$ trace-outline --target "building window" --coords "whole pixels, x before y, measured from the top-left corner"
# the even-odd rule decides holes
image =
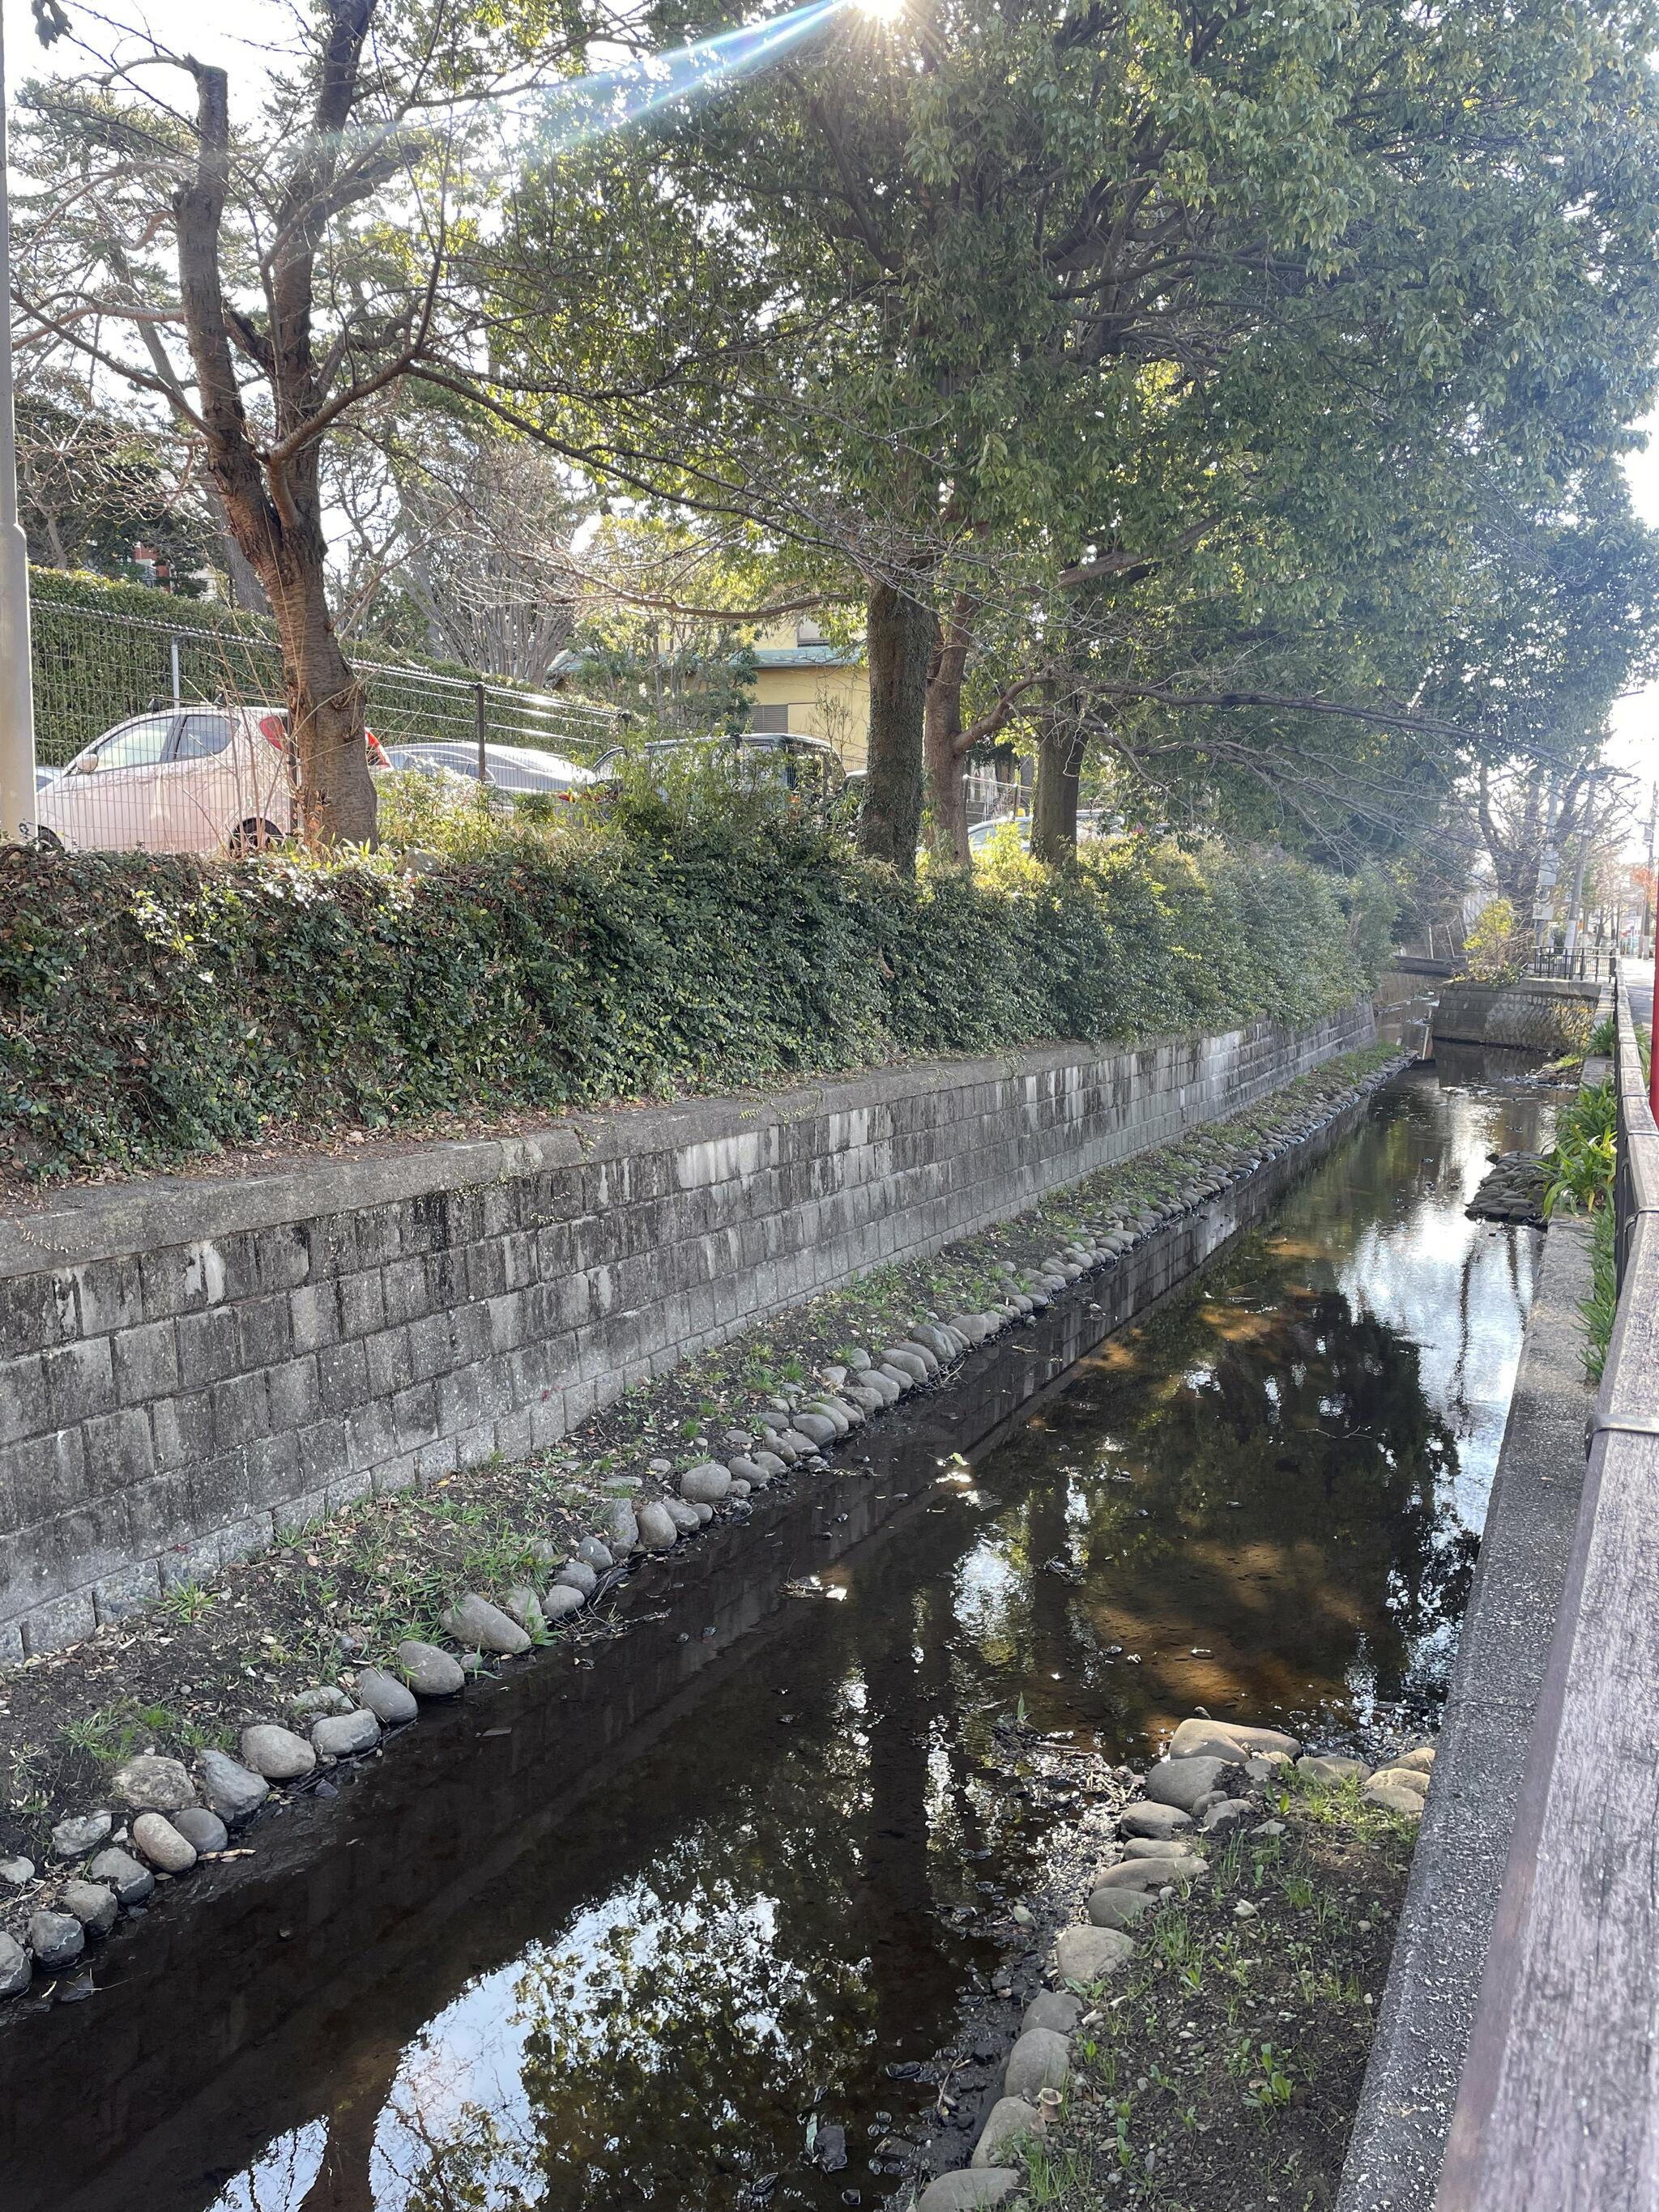
[[[789,728],[789,707],[785,705],[759,705],[752,708],[750,726],[750,730],[758,733],[787,733]]]
[[[817,622],[809,618],[803,618],[797,623],[796,638],[798,647],[823,643],[823,632],[820,624]]]

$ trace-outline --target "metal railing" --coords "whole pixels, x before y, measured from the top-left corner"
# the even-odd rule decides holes
[[[119,721],[152,708],[224,701],[280,705],[283,690],[280,651],[273,637],[208,624],[173,623],[42,599],[32,612],[37,751],[43,765],[61,766]],[[613,741],[623,716],[611,707],[498,680],[483,672],[440,672],[360,647],[347,655],[367,691],[368,723],[386,743],[431,739],[470,742],[477,736],[480,704],[487,741],[585,754]]]
[[[1659,1764],[1659,1136],[1647,1097],[1628,994],[1621,980],[1617,989],[1615,1069],[1619,1156],[1613,1203],[1619,1304],[1591,1430],[1589,1460],[1574,1549],[1528,1752],[1509,1856],[1436,2204],[1439,2212],[1648,2212],[1659,2200],[1659,2086],[1652,2060],[1659,2033],[1659,1887],[1653,1877],[1652,1796]]]
[[[1535,952],[1528,958],[1525,973],[1534,977],[1564,981],[1606,981],[1613,980],[1618,956],[1609,946],[1581,945],[1571,952]]]

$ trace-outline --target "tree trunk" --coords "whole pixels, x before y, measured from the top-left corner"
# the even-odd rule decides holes
[[[231,526],[224,502],[210,477],[204,488],[206,501],[219,537],[231,590],[232,603],[238,608],[268,617],[271,611],[269,599],[255,568],[246,556]]]
[[[285,191],[275,231],[286,243],[270,269],[271,332],[255,343],[275,401],[276,443],[257,446],[245,407],[220,272],[221,233],[232,170],[228,76],[223,68],[191,64],[198,94],[196,168],[173,196],[182,311],[196,374],[198,416],[211,481],[233,536],[263,586],[278,629],[293,748],[298,763],[300,828],[308,847],[374,842],[376,799],[364,742],[362,690],[346,663],[327,605],[319,475],[321,430],[315,411],[325,396],[311,352],[315,250],[375,0],[330,0],[323,13],[325,37],[314,117],[315,161],[301,165]]]
[[[395,2089],[404,2052],[400,2041],[374,2038],[365,2051],[356,2051],[331,2075],[331,2094],[324,2157],[297,2212],[364,2212],[374,2205],[373,2160],[379,2125]]]
[[[299,823],[305,844],[313,850],[336,844],[374,845],[376,838],[377,798],[367,758],[362,686],[353,673],[335,634],[319,563],[313,572],[304,563],[301,574],[267,584],[282,646],[289,731],[297,763]]]
[[[889,583],[872,583],[868,596],[866,646],[869,669],[870,724],[866,784],[859,824],[858,848],[866,857],[888,861],[907,875],[914,872],[923,800],[923,727],[929,664],[936,627],[932,611]]]
[[[961,702],[966,661],[971,641],[969,605],[960,593],[953,605],[948,624],[932,653],[925,712],[924,744],[931,825],[931,848],[937,858],[963,868],[971,865],[962,735]]]
[[[1044,716],[1040,729],[1037,771],[1033,813],[1031,847],[1033,857],[1049,864],[1063,863],[1076,858],[1080,774],[1086,750],[1086,738],[1073,727],[1060,728],[1052,717]]]

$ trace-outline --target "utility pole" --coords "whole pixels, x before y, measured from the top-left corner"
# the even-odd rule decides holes
[[[0,295],[9,326],[0,349],[0,843],[31,842],[35,830],[35,773],[27,543],[18,516],[15,415],[9,320],[10,235],[7,185],[3,27],[0,23]]]
[[[1578,854],[1565,945],[1569,963],[1577,946],[1580,932],[1584,879],[1594,823],[1594,809],[1598,769],[1590,771],[1585,792],[1583,823],[1580,836]]]
[[[1533,922],[1534,959],[1541,964],[1548,928],[1554,913],[1554,890],[1559,878],[1559,858],[1555,839],[1559,793],[1559,779],[1553,774],[1549,785],[1543,843],[1535,878]]]

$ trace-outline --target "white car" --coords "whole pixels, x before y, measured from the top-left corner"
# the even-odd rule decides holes
[[[281,841],[294,832],[295,810],[285,709],[253,706],[233,708],[194,707],[147,713],[116,726],[82,750],[36,799],[42,841],[72,850],[106,849],[200,854],[247,853]]]
[[[997,833],[1011,825],[1016,830],[1021,847],[1029,850],[1034,820],[1031,815],[1002,814],[974,825],[969,832],[969,849],[976,853],[984,849]],[[1077,831],[1079,843],[1088,842],[1109,834],[1109,817],[1103,809],[1081,810],[1078,815]]]
[[[484,781],[490,788],[514,793],[542,792],[567,794],[597,781],[593,771],[561,756],[538,748],[485,744]],[[388,743],[385,750],[393,769],[441,773],[479,781],[478,747],[451,739]]]

